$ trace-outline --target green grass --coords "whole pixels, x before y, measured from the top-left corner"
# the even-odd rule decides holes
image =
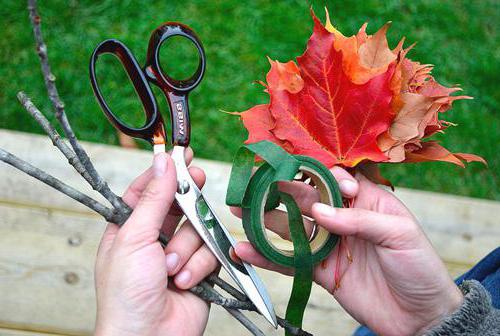
[[[93,97],[88,78],[88,59],[94,47],[103,39],[112,37],[120,39],[130,47],[140,62],[144,61],[149,33],[163,21],[181,21],[191,26],[203,40],[208,59],[205,79],[190,97],[193,130],[192,145],[199,157],[229,161],[247,135],[238,118],[219,111],[242,111],[258,103],[266,102],[268,97],[253,80],[264,79],[269,67],[266,56],[285,61],[300,55],[312,30],[312,23],[309,13],[310,1],[242,1],[230,0],[204,1],[157,1],[151,6],[148,1],[59,1],[40,1],[44,32],[54,73],[69,116],[79,138],[90,141],[116,144],[115,132],[103,116]],[[354,34],[363,22],[368,21],[370,34],[387,21],[394,21],[388,37],[392,46],[405,34],[409,43],[418,42],[410,57],[423,63],[435,64],[434,76],[446,85],[461,83],[465,93],[476,99],[455,103],[454,109],[446,114],[446,119],[460,125],[437,137],[450,151],[471,152],[485,157],[489,163],[488,169],[479,164],[471,164],[465,169],[444,163],[427,163],[384,166],[383,171],[396,185],[490,199],[500,200],[498,143],[500,138],[500,122],[497,110],[499,98],[498,84],[500,53],[498,36],[499,6],[495,0],[479,1],[398,1],[353,0],[349,1],[311,1],[318,15],[323,18],[323,5],[328,4],[335,25],[346,34]],[[18,104],[15,97],[16,91],[25,90],[44,111],[50,111],[36,56],[24,1],[9,1],[0,7],[0,24],[2,31],[0,42],[0,127],[41,134],[41,129]],[[108,89],[113,96],[113,107],[131,115],[128,120],[140,120],[135,94],[117,80],[109,84]],[[170,68],[178,68],[185,58],[164,56]],[[162,99],[158,99],[164,112],[167,107]]]

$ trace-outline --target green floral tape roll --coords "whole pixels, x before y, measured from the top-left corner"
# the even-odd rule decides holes
[[[277,264],[295,269],[294,282],[286,314],[287,319],[297,327],[301,327],[304,312],[310,293],[313,274],[313,266],[328,256],[338,241],[338,237],[330,233],[321,227],[317,227],[312,237],[307,237],[300,209],[291,195],[278,191],[277,182],[282,181],[292,181],[299,172],[311,179],[314,186],[318,189],[321,202],[336,207],[342,207],[342,200],[337,183],[328,169],[318,161],[310,157],[291,155],[278,146],[268,141],[264,141],[242,146],[236,154],[234,161],[227,193],[226,204],[241,207],[243,212],[243,226],[248,239],[257,250],[269,260]],[[284,204],[287,210],[290,235],[293,245],[293,250],[286,250],[276,247],[270,240],[267,234],[264,222],[264,213],[277,207],[280,203]],[[252,176],[252,171],[255,159],[255,155],[259,156],[264,162]]]

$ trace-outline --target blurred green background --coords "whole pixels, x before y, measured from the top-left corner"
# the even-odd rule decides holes
[[[498,143],[500,139],[500,120],[497,110],[499,95],[498,85],[500,57],[498,34],[500,7],[496,0],[478,1],[373,1],[243,1],[231,0],[203,1],[110,1],[55,1],[40,1],[43,30],[49,49],[49,55],[60,93],[67,106],[68,115],[78,136],[87,141],[117,144],[116,134],[95,102],[88,79],[88,59],[94,47],[103,39],[112,37],[120,39],[130,47],[140,62],[144,61],[149,33],[163,21],[181,21],[191,26],[203,40],[208,59],[204,82],[189,96],[193,129],[192,145],[199,157],[228,161],[246,137],[246,132],[238,118],[220,111],[243,111],[256,104],[267,102],[268,96],[252,81],[264,79],[269,67],[266,57],[286,61],[300,55],[313,29],[308,7],[313,6],[320,18],[324,19],[323,6],[328,5],[334,24],[345,34],[353,35],[365,21],[369,21],[368,32],[373,34],[385,21],[394,21],[388,35],[391,47],[404,35],[409,43],[418,42],[409,57],[424,63],[435,63],[434,77],[445,85],[460,83],[466,94],[476,98],[471,101],[458,101],[444,118],[459,125],[436,137],[449,149],[456,152],[471,152],[482,156],[490,163],[488,168],[474,162],[463,169],[447,163],[395,164],[383,166],[383,172],[395,185],[483,198],[500,200]],[[41,129],[18,104],[15,95],[18,90],[25,90],[46,113],[51,111],[45,92],[24,1],[4,1],[0,9],[0,24],[2,31],[0,42],[0,127],[41,134]],[[106,76],[106,91],[112,100],[112,107],[123,112],[124,119],[137,123],[141,120],[139,107],[130,85],[124,85],[120,76]],[[194,64],[185,44],[163,57],[169,68],[185,70]],[[112,69],[117,69],[117,63],[106,59]],[[163,99],[158,99],[162,110],[167,109]]]

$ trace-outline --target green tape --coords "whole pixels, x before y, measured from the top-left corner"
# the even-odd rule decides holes
[[[228,205],[241,207],[243,213],[242,220],[244,229],[248,239],[257,250],[269,260],[277,264],[295,269],[293,286],[287,309],[286,318],[297,327],[301,327],[304,313],[310,294],[313,275],[313,266],[328,256],[338,241],[338,237],[321,228],[317,228],[317,233],[310,241],[304,229],[303,218],[299,207],[291,195],[278,191],[277,182],[282,181],[292,181],[300,170],[310,177],[320,192],[322,202],[338,207],[342,207],[342,200],[337,183],[328,169],[318,161],[310,157],[291,155],[278,146],[267,141],[241,146],[234,159],[226,200]],[[264,212],[275,209],[282,202],[287,209],[289,229],[294,251],[285,251],[277,248],[268,239],[263,220]],[[263,159],[264,163],[252,174],[256,155]]]
[[[295,326],[302,326],[303,317],[310,295],[313,278],[313,267],[312,254],[308,238],[305,231],[301,213],[299,208],[291,195],[284,193],[280,193],[280,197],[286,208],[288,213],[288,220],[291,239],[294,247],[294,256],[295,270],[292,290],[286,312],[286,319]]]

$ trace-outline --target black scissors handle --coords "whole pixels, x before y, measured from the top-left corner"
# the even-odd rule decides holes
[[[172,130],[172,145],[188,146],[190,139],[190,127],[188,97],[189,92],[199,84],[204,74],[206,61],[204,50],[200,40],[190,28],[180,23],[174,22],[168,22],[155,29],[150,37],[145,67],[141,68],[131,51],[121,42],[115,39],[108,39],[98,45],[91,56],[89,68],[91,84],[98,102],[106,116],[117,129],[130,136],[144,139],[153,144],[167,141],[162,117],[158,109],[158,105],[148,82],[150,81],[161,89],[165,95],[169,104],[170,110]],[[100,91],[96,76],[96,64],[99,56],[108,53],[117,57],[124,67],[142,103],[146,118],[145,124],[138,128],[132,127],[118,118],[109,107]],[[189,39],[198,50],[199,58],[198,68],[190,78],[182,80],[172,78],[161,68],[159,52],[162,45],[167,39],[174,36],[180,36]]]

